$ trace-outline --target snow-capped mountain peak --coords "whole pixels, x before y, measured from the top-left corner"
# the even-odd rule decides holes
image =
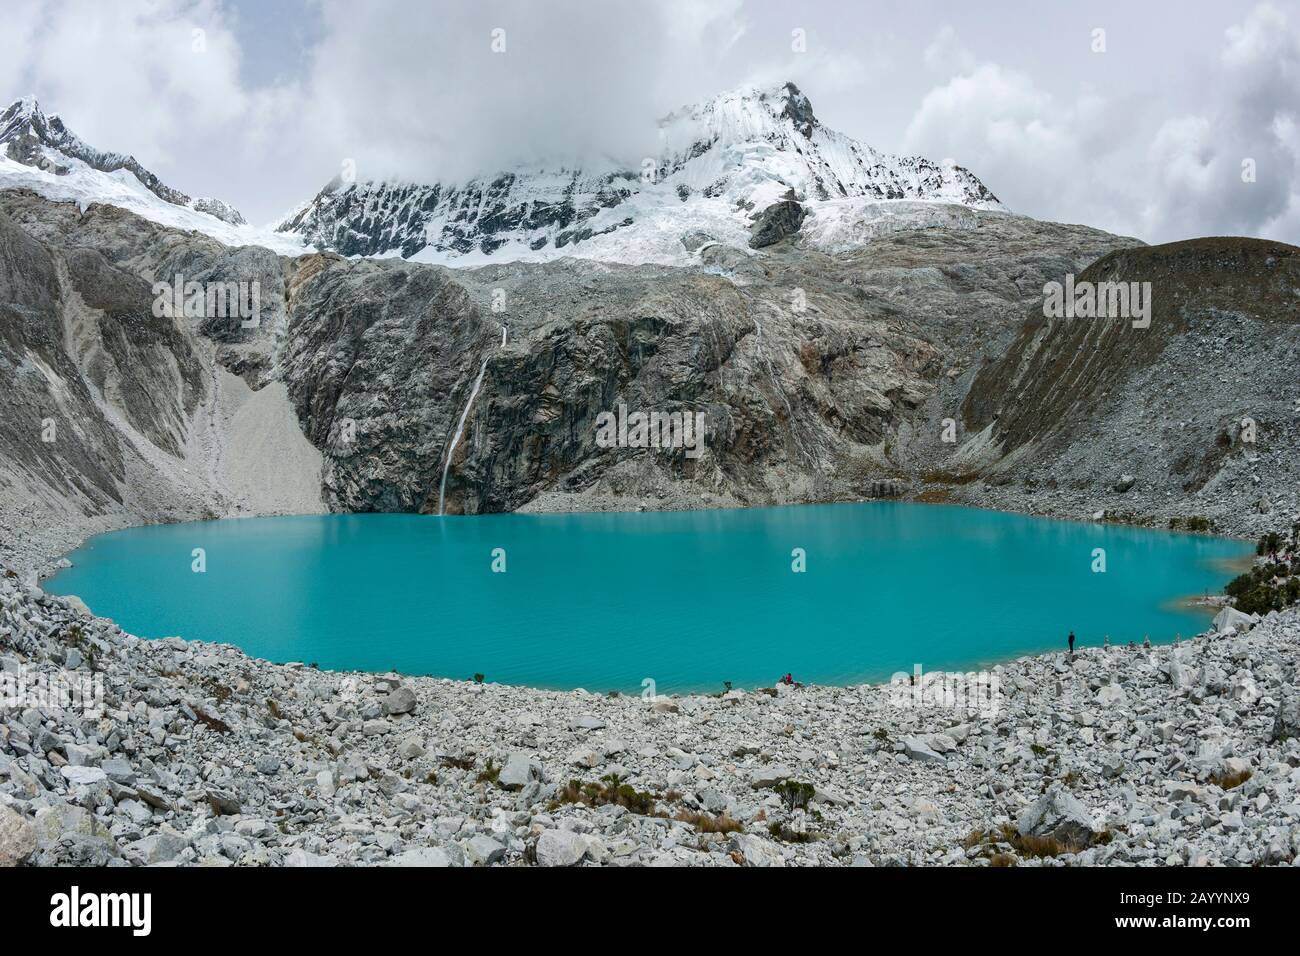
[[[820,223],[811,233],[830,239],[827,223],[859,219],[864,206],[903,200],[957,205],[980,210],[1002,210],[999,200],[972,174],[956,164],[888,155],[822,125],[807,96],[791,82],[768,88],[743,87],[670,113],[658,123],[659,154],[623,168],[605,166],[582,170],[517,169],[455,183],[331,182],[317,196],[290,214],[278,228],[316,247],[351,255],[389,255],[458,264],[504,259],[540,259],[568,255],[624,261],[681,262],[686,246],[712,240],[760,246],[797,230],[806,218]],[[778,210],[783,228],[767,229],[766,210]]]
[[[25,185],[40,189],[41,176],[66,177],[65,191],[111,202],[124,186],[131,187],[131,182],[122,180],[122,173],[127,174],[154,198],[167,204],[215,218],[231,226],[244,225],[244,219],[232,206],[220,200],[208,198],[194,199],[167,185],[130,155],[103,151],[89,145],[68,128],[58,115],[44,113],[34,96],[24,96],[0,112],[0,185]],[[25,167],[32,172],[24,175],[21,167]]]

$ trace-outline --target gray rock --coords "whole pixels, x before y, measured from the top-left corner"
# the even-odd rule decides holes
[[[498,784],[504,789],[514,791],[520,790],[529,783],[540,780],[542,776],[540,765],[527,754],[516,752],[510,755],[505,765],[501,770],[498,779]]]
[[[284,858],[283,865],[287,867],[304,868],[332,868],[338,866],[338,862],[333,856],[313,854],[300,848],[296,848],[288,853]]]
[[[336,794],[337,790],[334,776],[332,772],[328,770],[322,770],[316,776],[317,788],[322,798],[327,799],[331,798]]]
[[[803,206],[793,200],[782,200],[766,207],[756,218],[751,228],[750,247],[756,249],[770,246],[798,232],[807,214]]]
[[[538,865],[551,867],[576,865],[596,848],[601,847],[601,841],[596,837],[567,830],[547,829],[539,837],[536,844],[536,857]]]
[[[1111,683],[1105,685],[1098,690],[1096,695],[1096,699],[1099,704],[1110,707],[1121,705],[1128,699],[1126,693],[1122,685]]]
[[[930,747],[927,741],[916,737],[904,737],[901,742],[904,752],[911,760],[923,762],[946,763],[946,759]]]
[[[404,759],[409,760],[417,759],[425,755],[426,749],[420,740],[415,737],[409,737],[403,741],[398,750],[399,755]]]
[[[109,844],[113,842],[111,833],[96,817],[81,807],[71,804],[62,803],[38,810],[32,825],[37,837],[38,845],[47,846],[68,838],[97,841]]]
[[[137,776],[129,761],[119,758],[111,758],[102,762],[100,766],[110,781],[127,786],[134,786]]]
[[[506,847],[493,838],[483,834],[479,834],[470,839],[465,847],[466,856],[476,865],[487,865],[498,862],[505,857]]]
[[[383,712],[388,715],[407,714],[413,713],[417,706],[417,698],[411,687],[403,686],[395,690],[382,700]]]
[[[234,815],[240,813],[241,805],[239,797],[232,791],[215,788],[206,790],[205,797],[206,801],[214,813],[218,815]]]
[[[0,868],[12,867],[26,860],[37,849],[37,839],[35,830],[26,819],[0,802]]]
[[[779,848],[770,842],[752,834],[737,834],[733,836],[733,841],[749,866],[758,867],[784,867],[785,863],[784,857]]]
[[[772,787],[779,782],[794,777],[794,771],[786,765],[773,763],[759,767],[751,774],[751,786],[756,789]]]
[[[174,832],[166,831],[142,838],[126,847],[127,853],[140,859],[148,866],[173,861],[187,848],[188,843],[181,835]]]
[[[448,850],[440,847],[424,847],[408,850],[392,858],[388,865],[398,867],[443,868],[461,865]]]
[[[1023,811],[1017,821],[1017,830],[1021,836],[1034,836],[1054,839],[1064,844],[1077,847],[1088,847],[1099,833],[1094,827],[1091,816],[1081,802],[1068,792],[1059,784],[1053,784],[1046,793]]]
[[[95,767],[69,765],[61,768],[61,773],[71,786],[88,786],[107,781],[107,774],[101,768]]]
[[[1276,711],[1270,737],[1270,742],[1281,742],[1300,737],[1300,693],[1290,692],[1284,694],[1281,698]]]

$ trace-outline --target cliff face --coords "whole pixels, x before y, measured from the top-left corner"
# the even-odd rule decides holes
[[[760,504],[863,496],[873,478],[889,477],[927,452],[894,445],[901,430],[936,445],[937,431],[914,423],[930,414],[928,404],[979,358],[978,349],[1009,335],[1026,302],[1055,271],[1077,267],[1125,241],[1091,230],[1039,224],[991,214],[971,230],[901,232],[859,252],[832,257],[788,245],[763,257],[716,244],[703,249],[696,269],[612,265],[573,260],[453,271],[392,260],[350,261],[327,255],[301,259],[291,266],[289,319],[280,369],[309,438],[326,453],[325,490],[332,507],[348,510],[436,510],[446,468],[445,511],[474,513],[536,506],[539,495],[578,494],[586,506],[686,507],[705,501]],[[623,405],[631,412],[705,415],[704,453],[602,446],[596,441],[598,417]],[[293,269],[311,273],[299,286]],[[463,438],[453,442],[463,414]]]
[[[1143,254],[1129,241],[1092,230],[969,210],[946,225],[896,223],[865,245],[830,255],[789,239],[761,251],[703,242],[691,267],[625,266],[573,259],[453,270],[395,260],[347,260],[326,252],[291,259],[161,227],[109,206],[76,207],[9,190],[0,194],[4,303],[2,375],[20,403],[0,426],[6,513],[29,500],[60,515],[113,516],[115,523],[316,509],[476,513],[516,509],[679,507],[841,500],[912,490],[971,461],[999,482],[1038,435],[1034,414],[1066,420],[1084,395],[1071,376],[1102,392],[1119,387],[1115,363],[1078,367],[1060,358],[1079,345],[1070,339],[1039,353],[1040,332],[1022,325],[1048,281]],[[179,277],[202,284],[257,283],[261,309],[255,324],[230,316],[155,317],[153,286]],[[597,441],[599,419],[623,405],[630,413],[703,415],[705,438],[700,453]],[[1162,353],[1144,339],[1139,347],[1111,346],[1125,368],[1158,369]],[[1189,389],[1204,388],[1216,369],[1183,369]],[[60,440],[42,444],[39,423],[50,416],[58,422]],[[1002,411],[997,442],[970,439]],[[1224,290],[1221,312],[1262,279]],[[965,425],[955,446],[940,437],[950,420]],[[1164,328],[1165,307],[1158,296],[1154,329]]]

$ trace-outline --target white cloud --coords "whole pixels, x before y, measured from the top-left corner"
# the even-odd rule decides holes
[[[1161,100],[1107,97],[1083,88],[1069,101],[1048,93],[1031,77],[995,63],[980,63],[927,92],[907,129],[906,148],[923,154],[953,156],[980,176],[1013,210],[1041,218],[1085,223],[1156,242],[1219,232],[1300,241],[1296,216],[1300,205],[1300,146],[1296,143],[1300,80],[1300,25],[1275,5],[1264,3],[1228,31],[1217,63],[1186,62],[1186,75],[1170,77],[1170,84],[1190,83],[1200,74],[1215,79],[1203,109],[1189,115],[1160,115]],[[1242,182],[1242,161],[1249,157],[1256,161],[1258,182]],[[943,34],[930,46],[937,64],[941,48],[957,44],[956,37]]]
[[[932,72],[950,76],[957,74],[971,72],[977,65],[976,58],[960,41],[954,28],[950,25],[944,25],[924,51],[923,60],[926,68]]]
[[[418,179],[446,179],[501,169],[521,161],[575,162],[601,152],[638,160],[654,149],[656,117],[695,98],[701,70],[742,33],[734,0],[645,4],[636,0],[606,0],[597,17],[583,0],[553,0],[545,4],[410,5],[398,0],[373,0],[361,18],[351,0],[322,0],[327,36],[315,55],[315,67],[305,89],[306,129],[324,132],[319,145],[323,153],[356,159],[360,175],[394,175]],[[493,52],[492,40],[494,29],[503,30],[504,52]]]
[[[1113,203],[1113,191],[1109,185],[1098,194],[1078,187],[1081,168],[1088,164],[1101,165],[1107,152],[1117,147],[1116,137],[1107,135],[1095,97],[1086,94],[1073,103],[1061,103],[1039,88],[1029,76],[993,63],[984,63],[927,92],[905,134],[906,151],[933,156],[951,156],[977,174],[1013,211],[1079,222],[1095,222],[1099,205]]]
[[[1300,161],[1294,136],[1300,107],[1300,24],[1272,3],[1256,7],[1241,24],[1228,29],[1217,75],[1216,96],[1201,113],[1167,119],[1157,130],[1147,156],[1154,171],[1144,212],[1144,229],[1157,236],[1182,236],[1210,232],[1253,235],[1293,242],[1300,241],[1296,211],[1300,204]],[[1255,182],[1243,181],[1241,164],[1249,159],[1255,167]]]
[[[229,198],[259,220],[309,197],[351,157],[362,174],[431,180],[495,171],[518,161],[578,162],[598,153],[635,161],[655,149],[653,120],[664,112],[742,83],[799,82],[828,125],[852,128],[874,145],[955,160],[973,170],[1013,209],[1044,218],[1082,222],[1156,241],[1222,230],[1300,240],[1300,103],[1300,16],[1276,3],[1259,4],[1193,59],[1179,43],[1205,29],[1190,21],[1153,55],[1166,58],[1159,88],[1135,85],[1119,61],[1045,69],[1018,54],[1019,23],[1005,24],[1008,62],[982,60],[963,42],[958,28],[902,13],[884,20],[868,12],[812,4],[796,13],[734,0],[605,0],[595,16],[590,0],[485,0],[453,4],[367,0],[301,0],[299,44],[282,52],[287,71],[265,67],[266,56],[281,53],[265,26],[276,14],[239,0],[98,0],[6,0],[0,40],[0,99],[32,92],[96,147],[130,152],[179,190]],[[1246,156],[1257,161],[1258,182],[1241,184],[1239,167]],[[808,52],[791,50],[790,29],[807,25]],[[1115,58],[1138,37],[1115,28],[1111,38]],[[506,29],[506,53],[491,53],[492,28]],[[255,61],[247,64],[240,40],[257,35]],[[206,53],[192,51],[195,28],[205,29]],[[949,19],[959,25],[977,15],[954,10]]]
[[[238,81],[238,47],[222,19],[220,9],[211,0],[110,4],[87,0],[72,0],[44,18],[26,50],[28,69],[35,79],[40,97],[57,111],[64,100],[77,103],[74,129],[92,144],[140,154],[155,163],[167,161],[192,138],[246,118],[250,104]]]

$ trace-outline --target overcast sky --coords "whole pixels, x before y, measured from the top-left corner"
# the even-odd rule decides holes
[[[822,122],[886,151],[953,159],[972,170],[1014,211],[1162,241],[1208,234],[1249,234],[1300,243],[1300,0],[1091,0],[1079,2],[931,0],[752,0],[112,0],[0,0],[0,100],[31,93],[95,147],[130,152],[176,189],[227,199],[255,222],[270,221],[309,197],[352,159],[362,178],[391,175],[426,181],[492,172],[520,161],[648,156],[655,116],[746,83],[797,82]],[[1255,182],[1242,182],[1242,163],[1254,160]],[[505,52],[492,51],[495,29],[504,30]],[[806,50],[793,49],[795,30],[804,31]]]

